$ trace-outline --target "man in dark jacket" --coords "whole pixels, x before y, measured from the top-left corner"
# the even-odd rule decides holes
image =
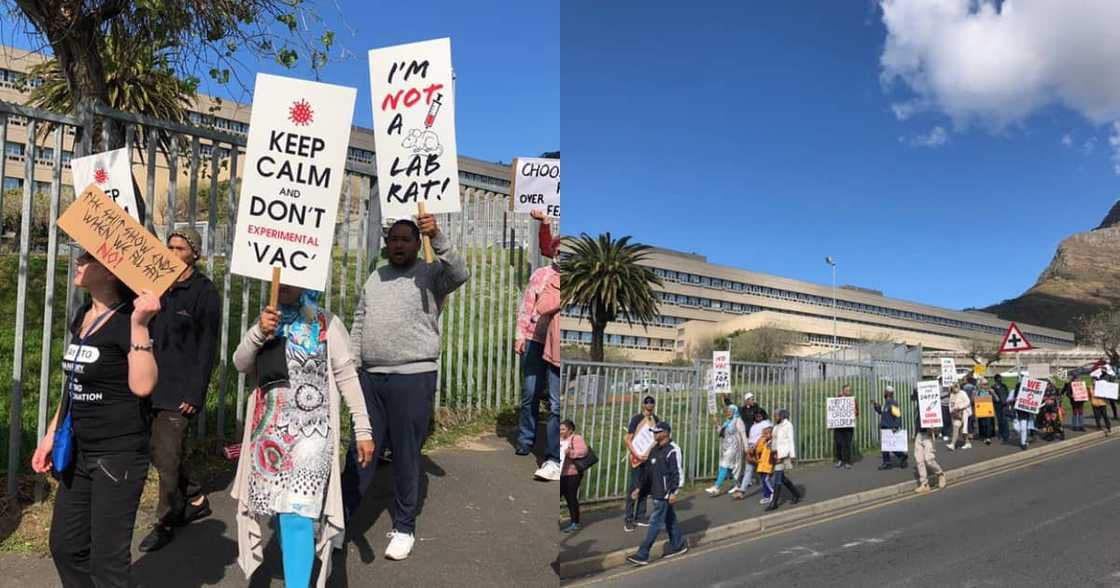
[[[1004,444],[1009,443],[1009,434],[1008,412],[1009,408],[1007,404],[1009,396],[1009,390],[1002,380],[1002,376],[998,374],[994,376],[993,395],[999,436]]]
[[[882,406],[877,402],[873,402],[874,409],[880,416],[880,426],[881,432],[886,431],[897,433],[902,423],[900,406],[894,398],[895,391],[893,387],[888,385],[884,391],[884,402]],[[878,469],[882,470],[892,469],[891,452],[881,451],[882,463]],[[899,458],[899,467],[904,470],[907,466],[908,453],[895,451],[894,455]]]
[[[650,551],[663,525],[669,537],[669,546],[664,556],[667,558],[688,552],[687,543],[678,524],[674,508],[679,490],[683,485],[683,457],[680,448],[671,441],[671,428],[669,423],[661,421],[652,428],[656,444],[651,450],[648,461],[650,469],[651,487],[651,495],[654,505],[646,538],[636,553],[627,557],[627,561],[636,565],[643,566],[649,563]]]
[[[185,461],[187,432],[192,416],[203,410],[217,351],[220,326],[220,310],[218,293],[212,281],[195,268],[201,252],[201,238],[193,228],[175,229],[168,239],[168,248],[188,266],[161,298],[161,312],[152,320],[151,333],[157,365],[161,376],[152,394],[151,459],[159,474],[159,489],[156,524],[151,532],[139,545],[141,551],[148,552],[160,549],[173,539],[172,528],[208,516],[212,511],[199,485],[190,479]]]

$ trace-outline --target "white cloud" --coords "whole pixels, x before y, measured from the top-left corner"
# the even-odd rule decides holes
[[[901,81],[911,92],[893,108],[897,118],[909,117],[917,105],[947,114],[959,128],[977,123],[995,129],[1020,122],[1046,106],[1060,105],[1079,113],[1096,125],[1120,120],[1120,34],[1116,34],[1116,25],[1120,20],[1120,2],[1113,0],[1005,0],[1000,7],[994,0],[880,0],[887,37],[881,60],[881,80],[889,92]]]
[[[1111,161],[1113,165],[1114,174],[1120,175],[1120,122],[1114,122],[1112,126],[1111,133],[1108,138],[1109,144],[1112,149]]]
[[[948,142],[948,132],[941,126],[935,126],[927,133],[923,134],[919,134],[911,138],[909,142],[911,146],[936,148]]]
[[[1066,133],[1061,139],[1061,144],[1066,147],[1071,147],[1073,143],[1072,133]]]
[[[1097,139],[1096,137],[1091,137],[1086,140],[1082,147],[1082,149],[1085,155],[1091,155],[1095,150]]]

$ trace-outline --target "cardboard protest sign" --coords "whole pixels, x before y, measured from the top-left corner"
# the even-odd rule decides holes
[[[1080,402],[1088,401],[1089,400],[1087,387],[1085,382],[1078,380],[1071,383],[1072,400]]]
[[[1050,365],[1047,363],[1038,363],[1036,364],[1028,364],[1027,371],[1031,378],[1040,379],[1048,379],[1052,377]]]
[[[262,280],[271,280],[273,266],[282,268],[282,283],[314,290],[323,290],[327,280],[340,194],[345,177],[345,165],[356,93],[356,89],[258,73],[256,81],[230,268],[233,273]]]
[[[983,376],[987,374],[987,366],[982,364],[975,364],[973,367],[973,375],[977,377]]]
[[[427,213],[459,212],[460,208],[455,122],[455,111],[450,39],[443,38],[370,50],[369,58],[378,183],[381,211],[384,218],[410,218],[417,213],[419,203],[425,203]]]
[[[139,201],[134,189],[129,152],[127,147],[71,159],[72,185],[77,188],[94,184],[100,189],[114,202],[128,213],[134,220],[143,223],[144,219]]]
[[[1016,398],[1015,409],[1027,412],[1034,414],[1038,414],[1046,388],[1046,382],[1038,379],[1030,378],[1026,378],[1021,384]]]
[[[995,416],[994,405],[992,397],[988,396],[986,397],[977,397],[974,402],[975,406],[975,412],[974,416],[977,418],[991,418]]]
[[[187,267],[163,243],[117,205],[96,185],[91,185],[84,190],[58,219],[58,226],[137,294],[146,289],[159,297]]]
[[[535,209],[540,209],[550,218],[560,219],[560,160],[539,158],[513,158],[510,208],[516,212],[531,212]]]
[[[730,351],[713,351],[712,388],[717,393],[726,393],[731,391],[731,382]]]
[[[831,429],[838,428],[851,428],[855,426],[855,397],[844,396],[842,397],[830,397],[826,399],[827,405],[826,415],[827,423],[827,428]]]
[[[890,429],[880,429],[881,439],[881,452],[908,452],[908,441],[906,429],[900,429],[896,432]]]
[[[920,418],[920,423],[923,428],[940,428],[944,426],[942,415],[940,399],[941,385],[936,381],[923,381],[918,383],[917,391],[918,397],[918,407]]]
[[[1094,395],[1099,398],[1116,400],[1120,400],[1120,383],[1104,381],[1103,379],[1095,383],[1094,390]]]
[[[634,449],[638,455],[644,455],[653,445],[655,440],[653,432],[649,426],[642,426],[638,432],[635,435],[631,442]]]
[[[956,382],[957,378],[955,360],[952,358],[940,358],[941,368],[942,385],[949,386]]]

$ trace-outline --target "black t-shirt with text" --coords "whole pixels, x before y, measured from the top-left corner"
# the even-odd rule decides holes
[[[62,367],[68,386],[74,434],[80,448],[90,451],[123,451],[142,450],[146,445],[149,425],[147,400],[132,394],[128,384],[128,354],[131,342],[131,304],[126,304],[103,321],[101,325],[79,348],[81,322],[90,307],[88,302],[78,313],[71,327],[73,339],[63,358]]]

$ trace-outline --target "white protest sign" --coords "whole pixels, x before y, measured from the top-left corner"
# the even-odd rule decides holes
[[[1039,412],[1040,408],[1046,388],[1046,382],[1038,379],[1030,378],[1026,378],[1021,384],[1019,388],[1019,392],[1016,397],[1015,409],[1035,414]]]
[[[713,351],[713,372],[712,389],[717,393],[725,393],[731,391],[730,351]]]
[[[941,368],[942,385],[949,386],[956,382],[957,377],[955,360],[952,358],[940,358]]]
[[[881,452],[908,452],[907,429],[899,429],[896,433],[890,429],[880,429],[881,435]]]
[[[1072,401],[1081,402],[1089,400],[1088,395],[1088,390],[1085,382],[1080,380],[1071,382]]]
[[[133,183],[128,148],[122,148],[83,157],[71,159],[72,182],[76,193],[80,192],[93,183],[135,220],[142,223],[145,221],[140,217],[138,205]]]
[[[1119,383],[1100,380],[1095,383],[1094,390],[1094,395],[1099,398],[1116,400],[1120,400],[1120,385]]]
[[[438,39],[371,50],[369,54],[372,103],[380,206],[383,218],[410,218],[418,212],[418,203],[425,203],[428,214],[458,212],[460,207],[450,38]]]
[[[514,158],[511,190],[511,205],[515,212],[531,212],[535,209],[540,209],[550,218],[560,218],[560,160],[540,158]]]
[[[918,395],[918,408],[920,416],[921,428],[940,428],[944,426],[942,419],[942,415],[940,399],[941,387],[937,381],[923,381],[918,383],[917,393]]]
[[[851,428],[855,426],[855,398],[850,396],[843,396],[841,397],[830,397],[826,399],[827,403],[826,420],[827,418],[827,428],[831,429],[838,428]]]
[[[1049,363],[1039,363],[1037,364],[1028,364],[1027,371],[1031,378],[1040,379],[1047,379],[1051,377],[1051,369]]]
[[[326,286],[340,193],[345,177],[344,173],[356,93],[356,89],[258,73],[256,80],[230,269],[235,274],[263,280],[271,280],[273,266],[281,267],[281,281],[285,284],[321,291]]]
[[[639,455],[644,455],[654,443],[654,435],[651,428],[647,426],[643,426],[635,435],[631,442],[635,452]]]

